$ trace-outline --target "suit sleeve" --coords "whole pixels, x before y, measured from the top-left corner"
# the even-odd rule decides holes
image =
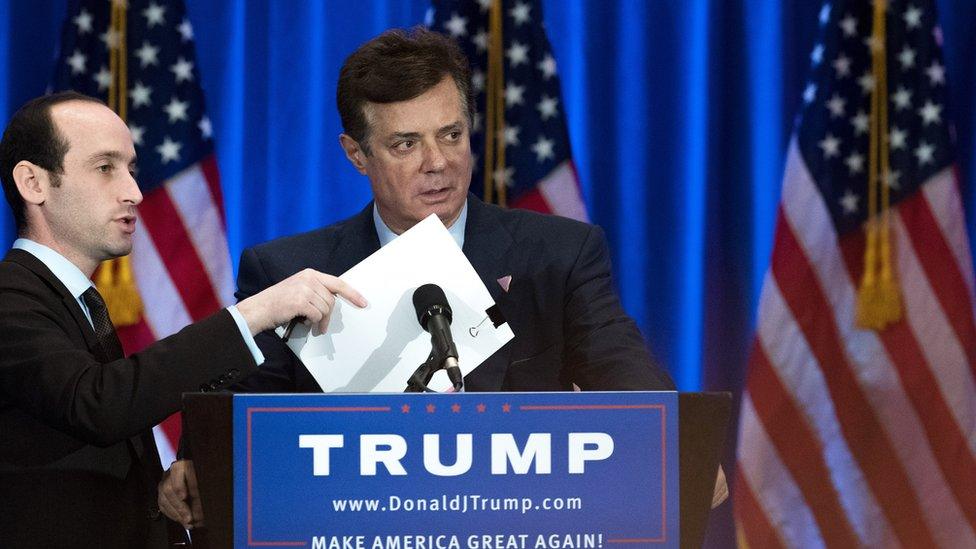
[[[225,309],[124,359],[102,363],[85,348],[73,319],[52,309],[53,304],[63,308],[63,303],[25,292],[7,291],[0,295],[0,401],[11,404],[53,427],[94,445],[108,446],[144,431],[180,409],[182,392],[219,390],[251,373],[256,367],[229,313]]]
[[[588,232],[567,280],[564,322],[565,346],[565,362],[571,370],[572,379],[584,390],[674,390],[674,385],[669,376],[652,357],[635,322],[623,309],[613,285],[609,253],[602,229],[593,225]]]

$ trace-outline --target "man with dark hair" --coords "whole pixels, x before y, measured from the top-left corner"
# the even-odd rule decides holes
[[[464,379],[467,391],[539,391],[572,390],[574,383],[585,390],[635,390],[674,389],[670,378],[652,359],[634,321],[623,311],[612,285],[609,254],[601,228],[564,218],[487,205],[468,193],[473,164],[469,138],[472,116],[467,62],[455,43],[448,37],[422,29],[389,31],[361,46],[347,58],[340,75],[336,100],[345,129],[339,141],[351,164],[370,180],[374,201],[354,217],[322,229],[269,242],[244,251],[240,263],[237,298],[243,299],[305,267],[340,275],[432,213],[437,214],[482,279],[516,336]],[[273,333],[255,336],[268,362],[262,371],[235,387],[241,391],[316,392],[321,390],[307,370]],[[200,508],[186,481],[191,465],[178,461],[160,489],[160,508],[186,525],[200,524]]]
[[[306,269],[127,358],[123,353],[102,298],[89,279],[101,261],[130,253],[142,194],[133,176],[136,154],[127,125],[98,100],[69,92],[34,99],[15,113],[0,142],[0,180],[18,225],[19,237],[0,265],[0,503],[0,545],[4,547],[168,547],[167,529],[157,507],[156,487],[162,472],[150,427],[179,409],[182,392],[219,390],[257,371],[264,360],[252,336],[303,315],[325,329],[336,292],[362,305],[362,297],[335,277]]]

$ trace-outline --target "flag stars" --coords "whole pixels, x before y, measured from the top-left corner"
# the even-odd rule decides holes
[[[840,140],[829,133],[827,133],[824,139],[819,142],[819,146],[822,150],[825,158],[830,158],[839,156],[839,152]]]
[[[71,69],[71,74],[80,74],[85,72],[86,68],[87,56],[77,49],[76,49],[71,56],[67,58],[67,62]]]
[[[899,179],[902,174],[898,171],[888,170],[883,176],[883,180],[886,186],[893,190],[900,190],[900,184]]]
[[[517,27],[530,21],[530,15],[531,5],[519,1],[513,8],[509,10],[509,14],[512,18]]]
[[[169,69],[174,73],[177,84],[185,80],[190,81],[194,80],[192,76],[193,65],[194,64],[181,57]]]
[[[933,162],[935,149],[934,146],[922,141],[914,151],[914,154],[918,160],[919,165],[920,167]]]
[[[851,59],[842,54],[834,60],[832,64],[836,72],[836,76],[839,78],[843,78],[849,76],[850,74]]]
[[[161,163],[165,164],[171,161],[179,161],[180,157],[180,151],[182,144],[173,141],[166,135],[162,144],[156,147],[156,151],[160,154],[161,159]]]
[[[910,6],[904,11],[903,18],[907,28],[910,29],[919,28],[921,25],[922,10],[915,6]]]
[[[189,106],[189,102],[180,101],[174,97],[164,108],[164,110],[167,114],[169,118],[169,122],[173,123],[187,119],[187,110]]]
[[[188,41],[192,40],[194,36],[192,24],[186,19],[184,19],[177,28],[178,31],[183,41]]]
[[[930,85],[935,86],[940,84],[945,85],[945,68],[936,61],[933,62],[925,71],[930,81]]]
[[[906,45],[901,51],[898,55],[898,59],[901,65],[903,70],[909,69],[915,66],[916,51]]]
[[[895,93],[891,97],[897,111],[900,111],[909,108],[911,105],[911,100],[912,92],[903,86],[899,86]]]
[[[904,149],[906,145],[907,132],[896,127],[892,127],[889,133],[889,145],[892,150]]]
[[[84,9],[82,9],[77,16],[73,18],[73,22],[77,27],[79,35],[87,34],[93,30],[92,24],[93,20],[91,13]]]
[[[839,25],[843,32],[846,37],[851,37],[856,36],[857,32],[857,20],[851,14],[846,14],[844,18],[840,20]]]
[[[510,82],[505,88],[504,92],[506,105],[507,107],[511,107],[515,105],[521,105],[525,102],[523,97],[525,90],[525,86],[520,86],[512,82]]]
[[[536,106],[540,113],[541,119],[545,121],[557,115],[557,109],[558,99],[544,95],[540,101]]]
[[[928,100],[923,107],[919,109],[918,113],[922,117],[923,125],[927,126],[933,123],[941,123],[941,114],[942,106],[935,104]]]
[[[133,107],[147,106],[151,105],[150,96],[153,88],[144,85],[141,81],[137,81],[134,87],[129,92],[129,96],[132,102]]]
[[[212,124],[209,117],[205,116],[198,122],[197,126],[201,133],[204,139],[210,139],[212,136]]]
[[[477,33],[472,37],[472,41],[476,48],[478,52],[482,52],[486,51],[488,43],[488,35],[484,29],[479,29]]]
[[[513,179],[515,169],[512,167],[506,167],[504,168],[499,168],[493,171],[492,175],[496,190],[504,187],[511,186]]]
[[[532,145],[531,149],[536,155],[538,163],[541,163],[548,159],[554,159],[554,141],[541,136],[540,136],[536,143]]]
[[[143,145],[143,139],[145,132],[145,128],[143,127],[130,124],[129,126],[130,133],[133,141],[136,145],[141,146]]]
[[[112,75],[106,66],[102,66],[98,72],[92,77],[94,81],[98,84],[99,91],[103,90],[108,89],[111,84],[112,80]]]
[[[520,134],[520,127],[510,125],[505,127],[503,133],[503,139],[505,145],[518,146],[520,143],[519,132]]]
[[[158,65],[158,56],[160,48],[151,45],[148,41],[144,41],[141,47],[135,51],[135,55],[139,58],[141,67],[145,68],[151,65]]]
[[[830,15],[831,11],[831,4],[824,4],[821,9],[819,13],[819,21],[821,25],[825,25],[829,20]]]
[[[489,10],[491,6],[493,0],[477,0],[478,5],[479,4],[481,12],[485,12]]]
[[[812,51],[810,56],[811,60],[814,65],[819,65],[822,61],[824,50],[823,44],[817,44]]]
[[[506,55],[512,67],[516,67],[520,65],[528,62],[528,55],[529,47],[516,41],[513,41],[511,46],[506,51]]]
[[[118,32],[112,29],[110,29],[105,32],[99,35],[100,39],[105,45],[106,49],[116,49],[119,43],[120,37]]]
[[[813,102],[816,97],[817,87],[814,83],[808,83],[804,90],[803,95],[804,102],[808,104]]]
[[[856,135],[867,133],[869,128],[869,117],[863,110],[859,110],[856,114],[850,121],[854,129]]]
[[[484,72],[480,70],[477,70],[473,72],[471,77],[472,85],[477,92],[483,92],[485,88],[485,76]]]
[[[871,35],[865,38],[864,38],[863,42],[868,48],[870,52],[883,51],[885,46],[883,39]]]
[[[836,93],[835,93],[826,104],[828,109],[831,113],[831,118],[836,118],[844,116],[845,112],[846,101]]]
[[[847,189],[844,195],[839,201],[844,213],[848,215],[856,213],[858,209],[859,196],[850,189]]]
[[[154,2],[141,12],[146,19],[147,28],[151,28],[157,25],[161,25],[165,23],[164,16],[166,8]]]
[[[555,60],[551,54],[547,53],[545,57],[537,64],[537,68],[543,73],[543,77],[547,80],[554,76],[557,70]]]
[[[477,133],[482,130],[482,117],[481,113],[474,113],[472,120],[472,132]]]
[[[855,175],[859,173],[863,172],[864,156],[860,154],[855,152],[848,156],[844,161],[847,166],[849,170],[850,175]]]
[[[450,34],[454,38],[465,36],[468,34],[467,27],[468,19],[454,12],[449,20],[444,23],[444,27]]]
[[[858,84],[861,88],[863,93],[867,94],[871,93],[875,85],[875,78],[871,72],[867,72],[858,79]]]

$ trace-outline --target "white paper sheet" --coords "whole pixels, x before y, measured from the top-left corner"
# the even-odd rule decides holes
[[[443,289],[453,312],[452,333],[459,355],[459,365],[465,376],[515,336],[506,322],[495,328],[486,312],[494,303],[487,289],[450,234],[436,215],[431,215],[348,271],[340,277],[361,293],[370,304],[363,310],[337,297],[327,333],[312,337],[304,326],[296,327],[288,343],[325,392],[402,392],[410,375],[425,361],[431,350],[430,335],[419,326],[412,301],[413,290],[426,283],[437,284]],[[440,370],[428,385],[435,390],[447,390],[451,385],[445,373]]]

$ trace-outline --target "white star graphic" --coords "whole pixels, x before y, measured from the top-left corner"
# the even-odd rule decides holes
[[[162,163],[165,164],[171,161],[179,161],[180,157],[180,151],[182,144],[171,140],[168,135],[166,136],[163,143],[156,147],[156,151],[160,154]]]
[[[205,116],[198,122],[197,126],[201,133],[204,139],[210,139],[212,135],[212,124],[209,117]]]
[[[934,146],[926,143],[923,140],[915,150],[914,153],[918,160],[920,167],[933,162]]]
[[[119,41],[119,33],[114,30],[110,29],[100,35],[100,39],[105,45],[106,49],[114,49],[118,47]]]
[[[914,6],[909,6],[903,15],[903,18],[908,29],[918,28],[921,24],[921,20],[922,10]]]
[[[925,105],[919,109],[918,113],[922,117],[924,126],[927,126],[933,123],[941,123],[941,114],[942,106],[934,104],[930,101],[926,101]]]
[[[478,92],[482,92],[485,88],[485,75],[481,70],[477,70],[472,73],[471,79],[473,88]]]
[[[836,93],[826,102],[826,106],[831,113],[831,117],[835,118],[843,116],[845,112],[846,101]]]
[[[814,65],[818,65],[821,63],[824,51],[824,48],[822,44],[817,44],[814,48],[811,53],[811,60]]]
[[[450,34],[454,38],[456,38],[467,35],[466,27],[468,22],[467,18],[462,17],[456,13],[452,13],[452,17],[444,23],[444,27]]]
[[[840,20],[839,25],[843,32],[846,37],[854,37],[857,33],[857,21],[851,14],[846,14],[844,18]]]
[[[816,97],[817,87],[814,83],[808,83],[803,93],[803,98],[805,103],[812,103]]]
[[[900,111],[910,107],[911,105],[911,100],[912,92],[903,86],[899,86],[895,93],[891,97],[896,109]]]
[[[175,122],[187,119],[187,110],[189,106],[189,102],[180,101],[174,96],[169,103],[163,109],[168,115],[170,124]]]
[[[504,92],[506,105],[508,107],[515,105],[520,105],[524,103],[523,95],[525,90],[525,86],[520,86],[510,82],[505,88]]]
[[[493,0],[477,0],[478,3],[482,12],[488,11],[490,8]]]
[[[516,67],[528,61],[528,55],[529,47],[516,41],[513,41],[511,46],[506,51],[506,56],[513,67]]]
[[[79,13],[73,20],[74,24],[77,26],[79,35],[86,34],[92,31],[92,25],[93,17],[86,9],[82,9]]]
[[[509,10],[509,14],[513,19],[517,27],[518,26],[530,21],[530,13],[531,5],[519,2],[513,8]]]
[[[862,89],[862,91],[865,95],[871,93],[875,85],[875,80],[873,75],[871,72],[867,72],[858,79],[858,83]]]
[[[854,193],[849,189],[847,189],[844,195],[839,201],[843,209],[844,213],[849,215],[857,212],[858,208],[859,196]]]
[[[68,65],[71,67],[71,74],[79,74],[84,72],[86,67],[87,56],[81,53],[77,48],[67,60]]]
[[[851,123],[854,127],[855,131],[855,135],[859,135],[863,133],[867,133],[869,128],[869,117],[863,110],[859,110],[856,114],[851,120]]]
[[[111,85],[112,78],[112,74],[106,66],[102,66],[98,72],[92,78],[98,85],[99,92],[106,89]]]
[[[148,29],[157,25],[161,25],[165,23],[164,19],[164,15],[166,8],[155,3],[151,3],[142,13],[146,17]]]
[[[548,159],[554,158],[554,141],[541,136],[540,136],[536,143],[532,145],[531,149],[537,155],[537,161],[541,163]]]
[[[536,106],[540,113],[542,120],[546,120],[557,115],[557,109],[558,99],[544,95],[540,101]]]
[[[863,43],[868,47],[871,52],[884,50],[885,46],[883,39],[871,35],[864,38]]]
[[[134,108],[151,105],[150,95],[152,91],[151,87],[146,86],[139,81],[137,81],[134,86],[129,92],[129,96],[132,101],[132,104]]]
[[[890,188],[896,190],[900,190],[900,185],[899,180],[901,173],[898,171],[889,170],[884,174],[883,179],[884,183]]]
[[[826,134],[824,139],[819,142],[819,146],[823,151],[825,158],[831,158],[839,155],[839,150],[840,140],[829,133]]]
[[[896,127],[892,127],[889,133],[889,144],[892,150],[904,149],[906,144],[907,132]]]
[[[507,167],[503,169],[499,168],[493,171],[493,179],[496,189],[499,189],[503,187],[511,186],[515,169],[512,167]]]
[[[899,62],[900,62],[903,70],[906,70],[915,66],[916,51],[912,49],[906,45],[898,55]]]
[[[520,131],[520,127],[516,126],[505,126],[503,134],[504,145],[518,146],[520,143],[519,135]]]
[[[933,61],[932,65],[928,67],[925,71],[930,80],[930,84],[933,86],[940,84],[945,84],[945,68],[936,61]]]
[[[833,63],[833,67],[834,67],[838,78],[849,76],[850,72],[851,60],[847,57],[842,54],[835,59]]]
[[[477,33],[472,37],[472,41],[475,45],[478,52],[482,52],[486,51],[487,47],[488,39],[488,35],[484,29],[479,29]]]
[[[139,58],[141,67],[145,68],[150,65],[158,65],[158,54],[160,49],[151,45],[148,41],[144,41],[141,47],[135,51],[135,55]]]
[[[185,19],[181,22],[177,29],[183,41],[188,41],[193,39],[193,29],[192,25],[189,20]]]
[[[176,64],[175,64],[170,67],[171,71],[175,74],[177,84],[178,83],[184,80],[192,81],[193,79],[192,74],[193,64],[182,57],[179,57]]]
[[[145,131],[144,127],[129,124],[129,128],[132,139],[135,144],[141,146],[143,145],[143,139]]]
[[[556,62],[552,55],[547,53],[543,60],[537,64],[537,68],[542,72],[545,79],[547,80],[556,74],[557,70],[556,66]]]
[[[847,166],[849,170],[850,175],[854,175],[863,172],[863,166],[864,158],[861,154],[854,152],[843,161]]]

